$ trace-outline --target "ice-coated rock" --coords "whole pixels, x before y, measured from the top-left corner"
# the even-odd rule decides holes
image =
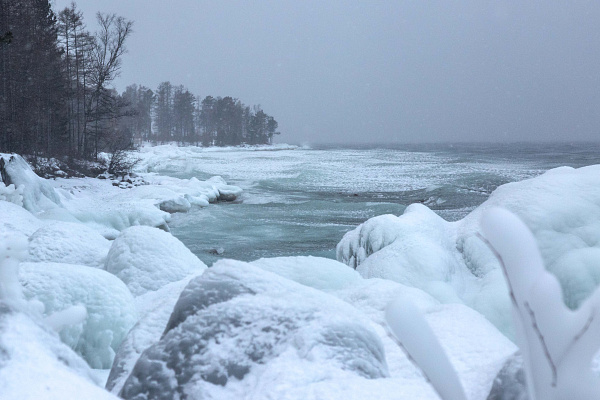
[[[120,278],[128,287],[135,297],[150,291],[155,291],[169,283],[178,281],[192,274],[197,273],[207,268],[205,264],[196,257],[185,245],[172,235],[156,228],[140,226],[135,226],[124,230],[112,244],[106,260],[106,270]]]
[[[43,222],[41,221],[28,211],[22,207],[14,203],[0,200],[0,233],[8,234],[19,233],[28,237],[43,225]]]
[[[43,303],[47,315],[63,310],[75,305],[84,305],[87,310],[87,317],[82,325],[67,327],[60,332],[61,339],[85,359],[92,368],[110,368],[116,351],[137,318],[133,297],[123,282],[109,273],[100,269],[79,265],[41,262],[39,263],[22,263],[20,267],[19,279],[23,286],[26,298],[35,298]]]
[[[495,379],[491,390],[486,400],[529,400],[526,383],[525,373],[523,367],[523,362],[522,355],[517,352],[507,360]]]
[[[342,289],[357,281],[362,280],[362,277],[356,272],[349,269],[343,264],[334,260],[319,257],[305,256],[299,256],[295,257],[286,257],[264,258],[251,262],[251,264],[260,268],[274,273],[294,281],[313,288],[328,292]]]
[[[0,301],[0,398],[5,399],[34,400],[42,399],[55,400],[73,399],[116,400],[117,398],[96,385],[95,378],[87,364],[67,346],[61,342],[55,332],[49,330],[24,314],[9,307],[4,302]]]
[[[80,223],[57,222],[46,225],[33,233],[29,239],[29,260],[36,262],[44,261],[73,264],[85,265],[98,268],[104,268],[105,260],[111,245],[109,241],[102,236],[96,231]]]
[[[175,305],[182,291],[193,277],[191,276],[180,281],[171,283],[156,291],[149,292],[136,298],[137,310],[141,318],[130,331],[118,350],[111,370],[106,383],[106,388],[115,394],[119,393],[123,385],[143,351],[160,340]]]
[[[23,206],[28,210],[34,213],[61,206],[61,202],[59,197],[50,183],[36,175],[28,164],[21,156],[14,154],[9,155],[5,154],[0,154],[0,173],[3,181],[6,186],[13,184],[17,187],[23,186]]]
[[[366,321],[350,306],[333,297],[298,284],[245,263],[229,261],[220,261],[202,275],[196,278],[184,289],[161,339],[143,352],[119,394],[124,399],[143,398],[164,399],[181,398],[230,399],[265,395],[268,384],[270,397],[281,398],[294,387],[318,383],[335,385],[335,379],[353,376],[357,380],[367,380],[388,377],[388,372],[382,343]]]
[[[540,176],[520,182],[511,183],[498,187],[484,203],[459,222],[447,222],[424,206],[416,204],[409,206],[401,216],[383,216],[372,218],[354,230],[347,233],[337,246],[337,259],[356,269],[365,278],[380,277],[423,289],[442,302],[461,302],[473,308],[485,316],[504,333],[513,338],[514,333],[510,316],[510,304],[505,283],[496,258],[486,245],[477,235],[480,230],[480,218],[483,212],[491,207],[500,206],[518,215],[532,231],[539,245],[546,267],[558,277],[563,288],[565,303],[572,308],[577,307],[600,282],[600,188],[600,165],[576,169],[565,167],[551,170]]]

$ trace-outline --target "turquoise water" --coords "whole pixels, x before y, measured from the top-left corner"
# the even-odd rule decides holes
[[[310,149],[267,151],[234,150],[230,151],[198,152],[192,157],[170,161],[156,172],[178,177],[205,179],[220,174],[229,183],[242,187],[245,193],[240,200],[233,203],[218,203],[202,209],[194,209],[185,214],[174,214],[170,225],[173,233],[208,265],[223,257],[244,260],[278,256],[311,255],[335,258],[335,246],[344,234],[369,218],[386,213],[401,214],[406,206],[414,202],[424,203],[448,220],[457,220],[482,203],[498,185],[539,175],[550,168],[566,165],[576,167],[600,163],[600,146],[596,144],[530,144],[496,145],[463,144],[449,145],[380,146],[341,148],[332,146]]]

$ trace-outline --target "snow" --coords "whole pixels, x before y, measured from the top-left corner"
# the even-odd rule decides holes
[[[29,260],[36,262],[44,261],[53,262],[85,265],[98,268],[104,268],[106,256],[110,248],[111,243],[96,231],[80,223],[59,222],[57,221],[40,228],[31,235],[29,239]]]
[[[43,225],[43,222],[41,221],[28,211],[22,207],[14,203],[0,200],[0,233],[9,234],[19,233],[23,236],[28,237]]]
[[[239,187],[228,185],[220,176],[205,181],[201,181],[193,177],[189,179],[181,179],[162,176],[150,173],[141,175],[146,184],[125,189],[113,185],[110,180],[89,178],[58,178],[52,182],[55,187],[66,210],[78,220],[97,230],[108,239],[114,239],[126,228],[139,225],[157,227],[168,231],[168,223],[171,217],[170,213],[188,211],[193,207],[204,207],[219,200],[233,200],[241,195],[242,191]]]
[[[447,222],[423,205],[413,204],[399,217],[388,215],[373,218],[345,235],[337,247],[337,258],[357,270],[365,278],[383,278],[419,288],[445,303],[463,303],[480,312],[509,337],[515,337],[510,315],[510,302],[503,276],[496,258],[478,236],[481,214],[490,207],[502,206],[522,218],[537,239],[545,266],[559,278],[563,290],[565,303],[573,308],[590,295],[600,280],[600,192],[600,165],[576,169],[564,167],[551,170],[538,177],[501,186],[493,192],[489,199],[462,220],[455,222]]]
[[[156,291],[147,293],[136,298],[137,310],[141,317],[133,328],[128,333],[118,350],[111,370],[106,382],[106,388],[114,394],[118,394],[143,351],[160,340],[175,305],[182,291],[194,276],[194,274],[180,281],[168,284]]]
[[[496,208],[487,208],[481,222],[483,233],[497,253],[506,276],[511,295],[513,316],[516,324],[516,340],[522,352],[530,399],[563,399],[567,398],[588,399],[597,399],[600,395],[600,379],[593,372],[591,367],[593,358],[600,348],[600,319],[595,316],[600,303],[600,289],[593,292],[592,296],[583,302],[577,310],[571,310],[563,303],[561,287],[556,277],[546,270],[534,236],[519,218],[504,209]]]
[[[21,263],[19,276],[26,298],[34,298],[44,303],[46,315],[67,309],[72,306],[81,305],[86,307],[88,316],[84,323],[64,329],[60,332],[61,339],[85,359],[92,368],[111,368],[115,352],[131,327],[135,324],[137,317],[133,297],[125,285],[118,278],[100,269],[79,265],[43,262],[35,263]]]
[[[135,226],[124,230],[114,241],[111,246],[106,259],[105,269],[119,278],[126,284],[135,297],[148,292],[157,290],[169,283],[178,281],[190,275],[207,268],[205,264],[201,261],[182,243],[172,235],[156,228],[141,226]]]
[[[195,397],[212,398],[282,398],[298,387],[328,381],[335,381],[334,377],[351,377],[364,381],[388,376],[383,348],[378,336],[352,307],[334,298],[244,263],[231,261],[220,261],[201,276],[192,280],[179,299],[162,338],[142,353],[119,395],[125,399],[146,396],[154,398],[173,398],[184,394]]]
[[[16,311],[0,301],[0,398],[5,399],[33,400],[44,399],[53,400],[76,399],[113,400],[118,398],[96,386],[95,377],[86,363],[68,347],[62,343],[56,334],[40,325],[24,314]]]
[[[327,292],[343,289],[356,282],[362,280],[361,276],[355,271],[348,269],[345,265],[334,260],[324,258],[308,256],[300,256],[296,257],[285,257],[265,258],[254,261],[250,263],[252,265],[310,287]]]
[[[389,304],[386,311],[386,318],[390,328],[394,335],[401,343],[408,354],[425,373],[432,385],[443,399],[464,400],[468,399],[452,365],[423,315],[409,299],[400,297]]]
[[[20,156],[15,154],[0,154],[0,164],[3,164],[3,181],[6,186],[13,184],[17,187],[22,187],[23,206],[32,213],[40,212],[49,209],[61,206],[60,199],[52,186],[48,181],[37,176],[30,167],[28,163]]]
[[[14,184],[10,184],[6,186],[0,185],[0,200],[3,201],[11,202],[19,206],[23,206],[23,194],[24,186],[22,185],[17,188]]]

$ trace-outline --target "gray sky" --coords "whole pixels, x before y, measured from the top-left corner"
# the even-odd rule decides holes
[[[277,141],[293,143],[340,142],[403,142],[599,140],[600,132],[600,2],[592,1],[362,1],[286,0],[269,1],[139,0],[78,0],[77,4],[83,12],[89,28],[95,27],[95,11],[113,12],[135,21],[121,76],[115,83],[119,92],[133,82],[155,88],[162,80],[187,86],[195,95],[235,96],[248,105],[259,104],[278,120],[282,135]],[[71,1],[55,0],[55,11],[64,7]]]

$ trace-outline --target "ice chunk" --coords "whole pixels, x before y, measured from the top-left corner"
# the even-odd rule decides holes
[[[43,263],[22,263],[20,269],[20,280],[27,298],[36,298],[42,302],[48,315],[80,304],[87,308],[88,316],[83,324],[66,328],[60,332],[61,339],[79,354],[94,368],[110,368],[116,351],[127,333],[137,320],[133,298],[124,283],[109,273],[100,269],[78,265],[41,262]]]
[[[29,239],[29,261],[44,261],[84,265],[100,268],[104,268],[105,260],[111,245],[109,241],[94,230],[80,223],[57,222],[47,225],[34,232]]]
[[[388,373],[381,341],[368,324],[353,308],[333,297],[240,262],[220,261],[202,275],[191,281],[176,305],[172,318],[162,338],[143,353],[119,394],[125,399],[143,397],[169,399],[181,396],[224,399],[261,397],[268,393],[276,398],[285,397],[286,392],[295,387],[327,382],[334,387],[336,378],[352,376],[363,381],[387,377]]]
[[[124,230],[112,244],[106,260],[106,270],[120,278],[130,289],[134,296],[138,296],[150,291],[156,290],[169,283],[178,281],[189,275],[206,269],[206,265],[201,261],[182,243],[172,235],[156,228],[140,226],[135,226]]]
[[[85,361],[59,340],[58,336],[53,332],[35,322],[24,314],[16,311],[0,300],[0,398],[5,399],[34,400],[42,399],[55,400],[73,399],[116,400],[117,398],[95,385],[95,378]]]

